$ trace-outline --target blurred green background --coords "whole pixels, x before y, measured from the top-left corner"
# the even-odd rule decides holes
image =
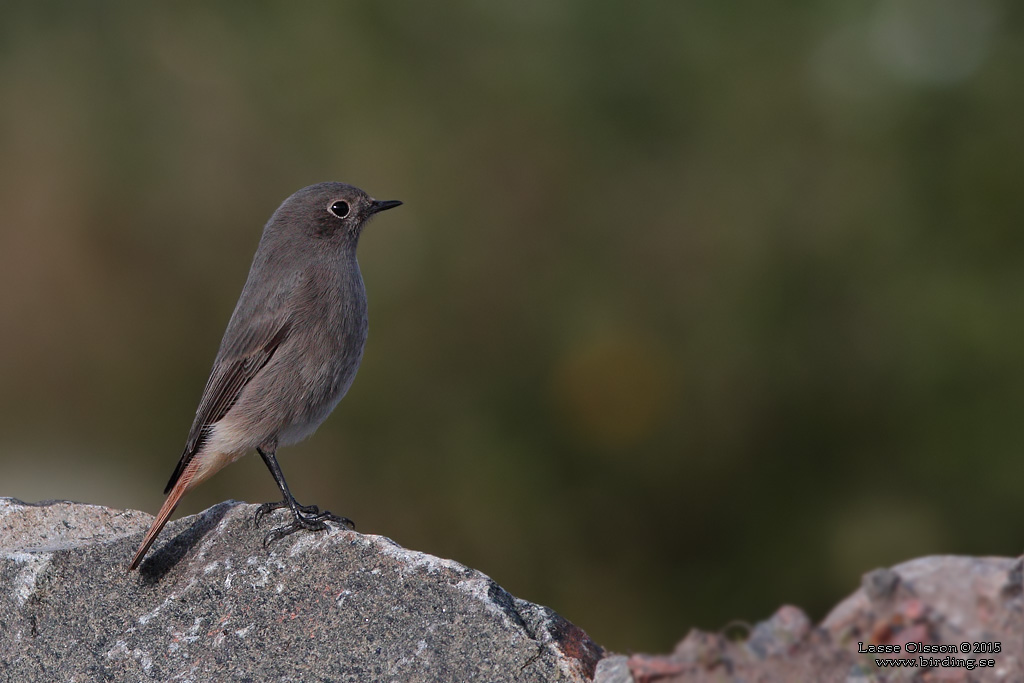
[[[1022,434],[1024,397],[1024,18],[1021,4],[988,0],[879,0],[864,3],[624,2],[262,3],[148,5],[62,2],[4,4],[0,13],[0,494],[30,500],[63,498],[156,512],[266,218],[290,192],[317,181],[342,180],[407,204],[373,223],[359,246],[372,323],[365,361],[349,396],[313,438],[280,454],[297,497],[354,518],[362,530],[479,568],[518,596],[554,607],[610,649],[665,651],[689,630],[765,618],[781,603],[796,603],[819,619],[870,569],[928,553],[1016,555],[1024,549]],[[259,458],[245,458],[189,495],[179,513],[192,513],[224,499],[273,500],[277,490]]]

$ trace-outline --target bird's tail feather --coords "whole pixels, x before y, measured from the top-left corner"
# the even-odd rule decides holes
[[[194,457],[173,487],[156,517],[129,566],[128,571],[137,569],[143,558],[174,511],[182,497],[190,487],[199,465],[198,459]]]

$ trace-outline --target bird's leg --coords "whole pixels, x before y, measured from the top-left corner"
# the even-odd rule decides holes
[[[286,506],[292,511],[294,518],[292,523],[271,531],[264,539],[264,547],[268,546],[275,541],[302,529],[317,531],[327,529],[327,521],[335,522],[353,530],[356,525],[348,518],[337,516],[328,511],[320,511],[316,505],[301,506],[291,494],[275,455],[276,448],[256,448],[274,478],[283,496],[283,501],[262,504],[255,514],[254,523],[257,528],[263,516],[272,511]]]

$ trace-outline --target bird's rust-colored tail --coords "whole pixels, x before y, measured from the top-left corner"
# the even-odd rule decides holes
[[[167,522],[185,493],[189,489],[198,468],[199,463],[197,459],[193,459],[171,490],[128,568],[129,571],[137,569],[145,555],[156,539],[158,535]]]

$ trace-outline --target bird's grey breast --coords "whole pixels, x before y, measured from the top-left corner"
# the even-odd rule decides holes
[[[324,421],[351,386],[362,358],[368,331],[367,303],[365,289],[357,263],[354,258],[340,266],[309,270],[296,300],[293,318],[293,338],[281,360],[289,365],[294,374],[299,389],[292,418],[281,430],[278,440],[284,445],[307,438]]]

